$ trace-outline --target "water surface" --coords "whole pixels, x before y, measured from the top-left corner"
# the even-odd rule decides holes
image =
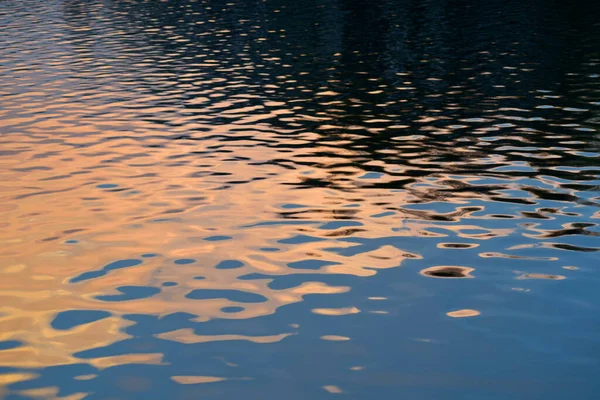
[[[600,272],[600,191],[600,3],[579,1],[359,0],[230,1],[202,0],[0,0],[0,397],[8,399],[379,399],[596,399],[600,394]]]

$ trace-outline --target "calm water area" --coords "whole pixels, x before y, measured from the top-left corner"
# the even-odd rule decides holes
[[[372,400],[597,400],[600,394],[600,0],[0,0],[0,399],[113,400],[117,399]]]

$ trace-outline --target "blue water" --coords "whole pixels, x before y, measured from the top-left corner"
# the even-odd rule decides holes
[[[0,398],[9,399],[400,399],[415,400],[596,399],[600,397],[600,272],[600,21],[600,3],[577,1],[491,0],[267,0],[263,1],[167,0],[1,0],[0,11]]]

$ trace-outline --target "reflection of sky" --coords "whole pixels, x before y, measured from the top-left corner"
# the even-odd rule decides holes
[[[594,384],[590,379],[597,363],[596,290],[598,180],[596,131],[598,82],[594,74],[597,53],[586,23],[590,17],[554,4],[492,2],[486,5],[443,1],[323,2],[262,2],[232,6],[218,2],[56,1],[21,4],[7,1],[0,19],[8,34],[0,52],[0,214],[0,382],[12,394],[45,398],[106,398],[128,392],[128,396],[190,398],[322,398],[332,395],[450,399],[459,398],[563,398],[566,392],[588,399]],[[459,266],[471,279],[433,279],[425,272]]]

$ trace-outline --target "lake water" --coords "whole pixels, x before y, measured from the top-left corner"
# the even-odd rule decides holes
[[[600,386],[600,1],[516,0],[266,0],[262,1],[168,0],[0,0],[0,398],[17,399],[399,399],[414,400],[599,399]]]

